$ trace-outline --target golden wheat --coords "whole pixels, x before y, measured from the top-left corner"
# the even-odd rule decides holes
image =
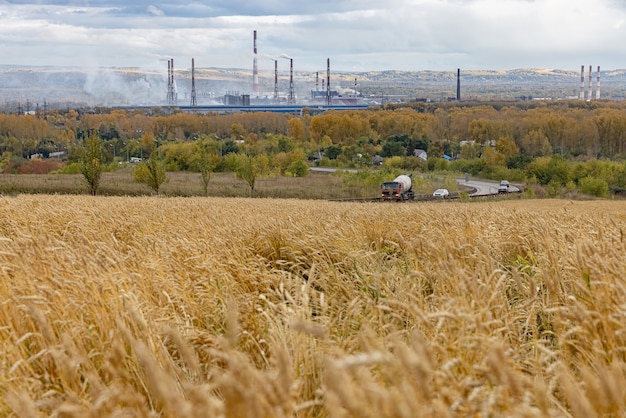
[[[393,204],[254,199],[54,196],[0,197],[0,416],[127,417],[313,417],[622,416],[626,415],[626,261],[625,255],[626,204],[621,202],[520,201],[514,202]]]

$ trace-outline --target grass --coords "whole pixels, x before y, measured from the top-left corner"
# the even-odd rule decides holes
[[[257,179],[255,189],[254,197],[298,198],[309,199],[332,199],[352,197],[376,197],[379,193],[378,186],[347,186],[343,184],[341,177],[326,173],[311,172],[307,177],[274,177]],[[0,174],[0,194],[15,194],[19,193],[34,194],[38,193],[51,194],[88,194],[88,189],[82,175],[56,174]],[[129,168],[125,168],[112,172],[103,173],[98,194],[108,196],[134,196],[149,195],[153,193],[147,186],[134,182]],[[200,174],[189,172],[171,172],[167,174],[169,179],[162,187],[162,194],[168,196],[202,196],[203,192]],[[214,173],[211,178],[208,190],[209,196],[224,197],[250,197],[249,186],[243,181],[236,178],[233,173]]]
[[[291,177],[277,176],[256,179],[254,197],[263,197],[307,199],[377,198],[380,193],[380,183],[386,178],[365,172],[365,180],[348,173],[344,175],[311,171],[306,177]],[[0,194],[84,194],[88,194],[89,190],[82,175],[78,174],[0,174]],[[125,167],[113,172],[103,173],[98,194],[105,196],[144,196],[154,194],[150,188],[133,180],[131,168]],[[166,196],[176,196],[187,197],[204,195],[200,174],[191,172],[167,172],[168,180],[162,187],[160,193]],[[250,197],[250,190],[247,183],[235,177],[233,173],[213,173],[209,182],[208,195],[216,197]],[[429,175],[416,177],[413,182],[416,193],[431,194],[437,187],[448,187],[451,192],[459,189],[453,177]],[[390,181],[395,176],[389,176]]]
[[[543,200],[506,201],[471,204],[434,202],[414,204],[348,203],[287,199],[51,196],[23,195],[0,198],[0,415],[27,417],[175,416],[272,417],[425,417],[458,416],[556,417],[621,416],[626,415],[626,273],[625,251],[626,209],[624,202]]]

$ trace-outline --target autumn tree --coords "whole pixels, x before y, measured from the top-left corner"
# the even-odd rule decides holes
[[[302,121],[296,117],[292,117],[289,121],[289,136],[295,141],[302,142],[304,139],[304,127]]]
[[[89,188],[91,195],[95,196],[98,190],[103,170],[103,143],[101,138],[94,134],[92,134],[87,136],[83,147],[79,149],[79,157],[78,164],[79,170],[83,176]]]
[[[492,147],[486,146],[483,150],[482,157],[486,164],[490,166],[504,166],[506,162],[506,157],[501,153],[497,151]]]
[[[239,140],[245,137],[246,132],[242,124],[240,123],[234,123],[231,125],[230,132],[230,136],[233,141]]]
[[[495,150],[501,154],[507,159],[517,156],[519,153],[519,149],[515,143],[515,141],[509,136],[501,136],[497,141],[495,146]]]
[[[547,136],[540,130],[531,130],[522,138],[521,145],[522,149],[527,155],[536,156],[547,156],[552,154],[552,147]]]

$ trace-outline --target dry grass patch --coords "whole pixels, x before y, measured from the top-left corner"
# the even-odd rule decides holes
[[[196,198],[41,196],[0,197],[0,416],[170,416],[279,417],[600,416],[613,417],[626,415],[626,318],[625,203],[615,202],[517,201],[466,204],[462,203],[381,204],[233,198]]]

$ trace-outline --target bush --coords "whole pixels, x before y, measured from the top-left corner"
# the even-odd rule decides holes
[[[476,176],[482,173],[486,166],[484,160],[480,159],[461,159],[455,161],[450,164],[451,168],[456,171],[462,173],[468,173],[472,176]]]
[[[395,157],[386,158],[383,163],[383,167],[390,168],[396,168],[398,169],[403,168],[404,164],[404,158],[399,156],[393,156]]]
[[[32,160],[23,160],[16,163],[16,160],[11,160],[8,164],[5,170],[12,173],[19,174],[47,174],[59,169],[65,164],[62,161],[55,160],[30,159]]]
[[[302,160],[297,160],[293,162],[292,162],[288,168],[287,167],[286,173],[295,177],[303,177],[309,174],[309,168],[306,163]]]
[[[57,174],[79,174],[81,173],[79,165],[76,161],[73,163],[67,164],[63,167],[60,168],[53,173]]]
[[[582,193],[598,197],[607,197],[609,188],[608,184],[605,180],[591,176],[587,176],[579,180],[579,185],[578,190]]]

